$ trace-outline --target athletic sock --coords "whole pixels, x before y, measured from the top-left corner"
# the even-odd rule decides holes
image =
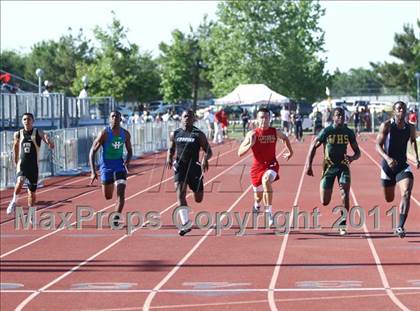
[[[270,217],[272,216],[272,205],[269,205],[265,207],[265,212],[269,213]]]
[[[11,202],[16,203],[17,199],[17,197],[16,193],[13,193],[13,197]]]
[[[399,227],[404,228],[404,226],[407,216],[407,214],[402,214],[401,212],[400,217]]]
[[[178,210],[179,214],[179,216],[181,220],[181,224],[184,225],[189,222],[188,214],[188,210],[185,208]]]
[[[254,208],[259,209],[260,207],[260,206],[259,202],[255,201],[254,202]]]

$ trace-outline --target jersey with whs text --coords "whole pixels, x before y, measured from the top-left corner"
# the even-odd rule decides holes
[[[125,142],[125,130],[122,128],[120,128],[119,135],[114,135],[110,126],[105,128],[106,135],[106,139],[103,145],[103,149],[101,159],[101,168],[111,169],[117,171],[124,170],[123,159],[123,154]]]
[[[318,140],[323,143],[324,147],[324,159],[329,165],[341,163],[344,164],[347,164],[343,161],[347,151],[347,145],[350,143],[355,143],[356,139],[355,136],[354,131],[350,129],[345,125],[341,127],[335,127],[334,125],[330,125],[321,131],[318,136]]]
[[[255,143],[252,147],[252,151],[254,156],[254,164],[264,164],[269,163],[276,160],[276,149],[277,135],[277,131],[274,127],[270,127],[266,129],[259,128],[255,129],[255,134],[256,138]]]
[[[17,168],[18,170],[21,166],[27,168],[34,167],[32,166],[37,165],[39,149],[41,144],[41,139],[36,128],[34,128],[30,131],[26,131],[22,129],[18,132],[19,144],[19,161]]]
[[[197,128],[193,126],[191,132],[185,130],[181,128],[174,131],[174,140],[176,148],[176,162],[182,162],[186,163],[190,162],[199,162],[200,140],[200,135],[201,131]]]

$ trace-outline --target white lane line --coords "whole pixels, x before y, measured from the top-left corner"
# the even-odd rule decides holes
[[[389,283],[383,268],[382,264],[372,240],[370,237],[368,229],[366,225],[366,223],[363,224],[363,229],[366,234],[368,243],[372,254],[374,258],[376,265],[378,271],[381,279],[382,284],[384,287],[386,292],[389,297],[394,303],[396,305],[402,310],[406,311],[410,311],[409,310],[395,295],[390,287]],[[356,198],[354,193],[353,188],[350,188],[350,192],[354,202],[356,206],[360,206]]]
[[[230,301],[214,303],[193,304],[173,305],[168,305],[154,306],[150,309],[176,309],[195,308],[213,307],[220,306],[241,305],[258,304],[267,303],[267,300],[242,300],[240,301]],[[276,299],[276,302],[293,302],[318,301],[344,299],[358,299],[365,298],[382,297],[387,295],[385,294],[368,294],[362,295],[357,295],[324,296],[312,297],[288,298]],[[139,307],[124,307],[126,308],[98,309],[86,309],[82,311],[126,311],[139,310]],[[398,293],[398,295],[419,295],[420,292],[409,292],[407,293]]]
[[[284,258],[286,247],[288,240],[290,230],[286,232],[283,238],[279,253],[269,286],[268,296],[268,300],[270,308],[272,311],[278,310],[275,302],[274,295],[274,291],[273,291],[276,287],[277,280],[279,275],[281,264]],[[309,156],[310,146],[308,152],[306,156],[298,187],[294,201],[293,206],[297,206],[298,201],[301,191],[305,175],[306,165],[307,160]],[[290,223],[293,223],[293,212],[290,218]],[[311,143],[309,146],[311,145],[314,138],[313,137]]]
[[[90,179],[90,177],[82,176],[84,177],[76,178],[76,179],[72,181],[61,185],[53,186],[51,187],[53,188],[47,187],[49,188],[39,191],[37,191],[37,195],[54,190],[66,186],[71,185],[78,182],[79,181],[86,179],[86,180]],[[141,164],[149,162],[156,158],[150,158],[146,159],[139,164]],[[25,194],[19,195],[19,200],[26,198],[27,198],[28,194],[27,193]],[[8,201],[4,200],[0,205],[1,207],[4,203],[5,206]],[[58,176],[53,176],[56,177],[60,177]]]
[[[25,306],[42,292],[60,281],[72,273],[88,263],[111,248],[115,245],[129,236],[130,235],[126,234],[121,237],[110,244],[81,263],[75,266],[71,269],[65,273],[61,275],[42,287],[38,291],[33,293],[24,300],[17,306],[15,310],[21,311]],[[233,168],[238,164],[246,160],[250,156],[248,156],[235,163],[208,181],[206,185]],[[172,207],[178,203],[174,203],[169,207],[160,213],[160,216],[167,211],[172,206]],[[140,229],[140,227],[133,230],[132,234]],[[191,192],[188,196],[192,196]],[[134,195],[130,197],[134,197]]]
[[[0,259],[1,259],[31,245],[40,241],[65,229],[65,227],[63,228],[55,229],[55,230],[40,237],[22,245],[7,252],[1,255],[0,254]],[[125,201],[127,201],[160,185],[168,181],[173,179],[173,176],[172,176],[151,186],[136,193],[126,198]],[[115,203],[113,203],[100,210],[95,212],[93,215],[95,215],[98,213],[113,207],[115,206]],[[219,157],[221,157],[235,150],[233,149],[221,154]],[[69,225],[73,226],[77,223],[75,222],[74,222]],[[82,196],[89,194],[90,192],[83,195]],[[209,160],[213,160],[213,158]]]
[[[220,293],[229,292],[233,293],[238,292],[278,292],[319,292],[362,291],[383,291],[387,289],[383,287],[376,287],[354,288],[351,287],[347,288],[278,288],[274,289],[260,288],[248,289],[250,288],[237,289],[228,288],[224,289],[174,289],[144,290],[140,289],[124,290],[112,290],[114,289],[106,290],[95,289],[77,290],[73,290],[69,289],[65,290],[1,290],[0,293],[33,293],[37,292],[44,293],[111,293],[151,293],[155,292],[162,293],[202,293],[215,292],[213,293],[222,292]],[[388,289],[401,291],[416,290],[420,290],[420,287],[396,287]]]
[[[50,209],[63,203],[70,199],[73,200],[77,199],[96,192],[101,190],[101,188],[93,188],[92,186],[92,190],[75,196],[74,197],[66,198],[51,205],[43,206],[40,207],[35,210],[35,213],[43,212],[48,209]],[[2,226],[9,223],[14,221],[16,219],[13,217],[1,223],[0,226]],[[141,173],[139,172],[138,172],[134,175],[132,175],[127,178],[128,180],[137,177],[139,177],[138,173]],[[151,172],[161,167],[159,166],[158,166],[148,171],[145,172]],[[62,186],[58,186],[54,188],[53,188],[49,190],[54,190],[55,188],[59,188],[64,186],[63,184]],[[85,178],[90,180],[90,177]],[[74,181],[70,183],[74,183],[77,181]],[[82,179],[77,180],[78,181]],[[37,194],[39,194],[38,191]],[[19,199],[21,199],[20,196]]]
[[[143,305],[143,310],[149,310],[152,302],[157,293],[169,280],[180,268],[192,255],[198,248],[207,238],[214,228],[210,228],[206,233],[193,247],[176,265],[153,289],[153,290],[147,297]],[[248,192],[252,188],[251,184],[238,198],[229,208],[227,212],[230,212],[240,201]],[[284,152],[285,148],[279,153],[278,157]],[[221,221],[226,217],[223,215],[220,221]],[[250,156],[248,154],[247,158]]]

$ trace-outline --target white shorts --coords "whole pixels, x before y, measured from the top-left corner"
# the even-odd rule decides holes
[[[272,183],[274,181],[277,176],[277,173],[273,170],[267,170],[264,174],[264,175],[268,174],[269,179]],[[253,188],[254,192],[263,192],[263,185],[260,185],[256,187],[254,185]]]

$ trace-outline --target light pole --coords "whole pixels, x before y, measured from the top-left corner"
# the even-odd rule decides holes
[[[36,69],[35,73],[38,78],[38,94],[41,95],[41,79],[44,74],[44,71],[42,69],[38,68],[39,69]]]
[[[417,81],[417,103],[419,106],[420,102],[420,81],[419,83],[420,79],[420,72],[416,72],[415,75],[415,77]]]
[[[416,72],[415,75],[415,77],[417,81],[417,101],[417,119],[418,120],[419,120],[420,114],[420,80],[420,72]],[[418,121],[417,121],[417,129],[419,129],[420,127],[420,122]]]
[[[82,80],[84,88],[85,87],[88,85],[89,79],[87,75],[83,75]]]

